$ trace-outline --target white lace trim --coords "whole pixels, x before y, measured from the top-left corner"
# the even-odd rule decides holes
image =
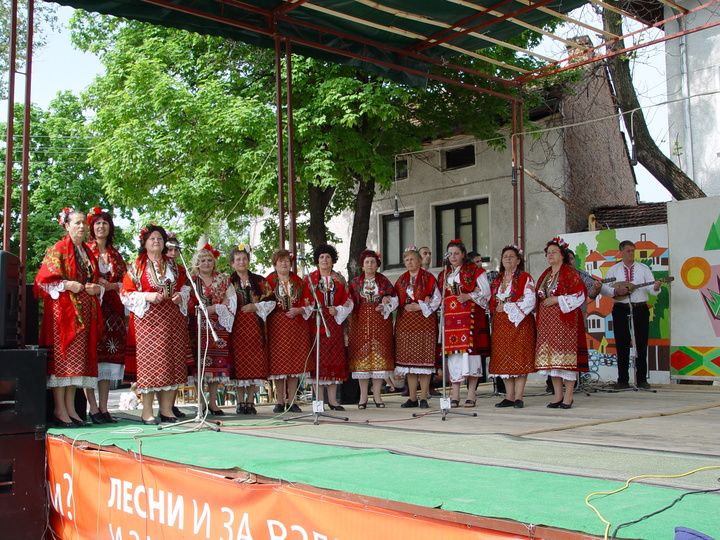
[[[40,287],[54,300],[58,299],[61,292],[65,292],[65,280],[60,280],[50,283],[39,283]]]
[[[282,375],[273,375],[268,377],[269,380],[285,380],[292,377],[299,378],[308,377],[310,374],[310,372],[307,372],[303,373],[296,374]]]
[[[556,369],[552,369],[550,370],[538,370],[537,373],[542,376],[559,377],[565,380],[573,381],[577,380],[577,372],[568,370]]]
[[[264,384],[264,380],[259,379],[249,380],[242,380],[232,379],[230,383],[235,385],[235,386],[244,388],[250,386],[261,386]]]
[[[374,379],[384,379],[393,375],[393,371],[370,371],[372,372],[364,371],[357,371],[352,373],[352,378],[361,380]]]
[[[154,392],[159,392],[164,391],[175,390],[179,389],[181,385],[174,385],[170,386],[158,387],[153,387],[138,389],[137,392],[139,394]]]
[[[432,368],[414,367],[395,367],[395,373],[399,375],[415,374],[422,375],[431,375],[436,371]]]
[[[216,304],[215,306],[218,319],[220,324],[227,332],[231,332],[232,330],[234,319],[234,313],[231,313],[227,305],[223,304]]]
[[[46,387],[49,388],[73,386],[87,388],[97,389],[97,378],[95,377],[80,376],[70,377],[58,377],[54,375],[49,375],[46,380]]]

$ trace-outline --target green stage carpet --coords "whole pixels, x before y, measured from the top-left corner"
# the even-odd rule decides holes
[[[287,441],[241,434],[204,431],[180,434],[148,427],[138,428],[138,422],[123,421],[111,426],[97,426],[87,429],[50,429],[48,434],[61,434],[100,445],[112,445],[138,454],[142,442],[142,454],[179,463],[213,469],[237,469],[272,478],[412,504],[420,506],[578,531],[602,537],[606,527],[584,501],[590,493],[614,491],[625,484],[620,482],[518,469],[471,464],[395,454],[381,449],[356,449],[327,445]],[[691,527],[720,540],[720,494],[690,494],[670,509],[641,522],[620,529],[617,538],[673,539],[675,526]],[[613,496],[595,497],[591,501],[611,524],[610,534],[619,523],[636,519],[667,506],[686,491],[649,485],[631,484],[630,488]],[[720,474],[718,469],[696,473],[709,476],[711,485]],[[138,433],[118,433],[124,429]]]

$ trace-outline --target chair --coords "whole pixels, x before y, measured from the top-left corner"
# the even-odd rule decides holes
[[[196,390],[195,386],[185,386],[178,389],[178,401],[183,403],[190,402],[196,402]]]

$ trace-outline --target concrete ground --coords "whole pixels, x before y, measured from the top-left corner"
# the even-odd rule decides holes
[[[359,410],[356,405],[347,405],[344,413],[324,409],[327,414],[348,417],[348,421],[320,417],[317,426],[313,417],[282,421],[298,415],[289,413],[280,416],[272,413],[273,404],[257,404],[258,416],[236,415],[234,404],[226,404],[223,425],[256,436],[360,448],[383,448],[393,452],[456,461],[623,481],[639,475],[680,475],[706,466],[720,466],[720,386],[680,385],[654,386],[655,392],[637,391],[609,392],[599,387],[576,393],[574,405],[568,410],[546,408],[553,397],[545,393],[544,383],[527,383],[523,409],[493,407],[503,396],[492,395],[492,385],[479,385],[477,407],[455,409],[443,419],[437,397],[431,399],[429,413],[414,419],[411,415],[429,412],[421,409],[404,409],[399,406],[408,398],[398,395],[383,395],[386,408],[375,408],[371,399],[366,410]],[[693,490],[720,488],[720,470],[715,469],[677,478],[650,478],[640,482]],[[110,409],[115,408],[122,389],[111,391]],[[190,417],[197,411],[195,404],[180,404]],[[312,413],[311,403],[300,402],[304,413]],[[122,411],[121,415],[136,414],[140,411]],[[477,417],[454,413],[473,412]]]

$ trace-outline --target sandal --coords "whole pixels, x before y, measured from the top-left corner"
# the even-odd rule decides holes
[[[363,402],[365,403],[358,403],[358,409],[362,409],[362,410],[366,409],[367,405],[367,402]]]
[[[459,407],[459,400],[451,400],[451,408],[455,408]]]
[[[470,408],[475,407],[476,403],[476,401],[468,399],[464,402],[464,407],[466,408]]]
[[[374,400],[374,401],[376,408],[385,408],[385,406],[386,406],[384,402],[378,402]]]

